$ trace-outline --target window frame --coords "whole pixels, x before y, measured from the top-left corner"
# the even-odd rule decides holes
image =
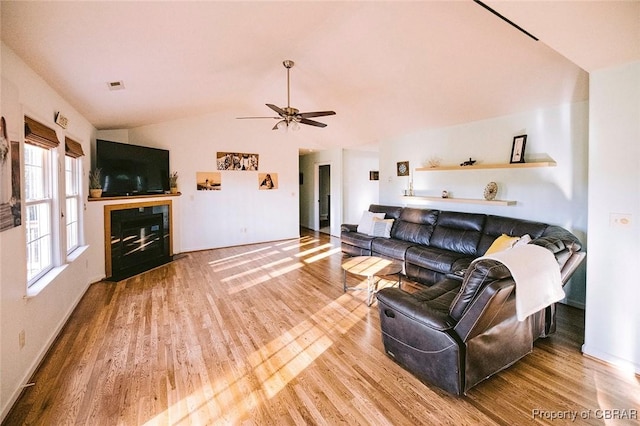
[[[55,267],[57,263],[55,245],[57,239],[54,215],[56,204],[54,195],[55,185],[54,162],[55,152],[54,148],[47,148],[26,142],[24,149],[25,167],[24,171],[25,187],[25,217],[23,222],[25,226],[27,265],[27,287],[30,287]],[[34,238],[30,236],[34,228],[32,224],[34,220],[30,212],[30,208],[44,206],[48,209],[46,216],[38,219],[47,222],[48,228],[48,233]],[[45,236],[49,238],[45,248],[48,253],[43,253],[41,248],[36,255],[41,260],[44,254],[49,256],[48,264],[40,267],[35,273],[31,274],[33,264],[37,262],[33,260],[30,246],[37,241],[42,241]],[[41,178],[37,184],[41,187],[42,193],[35,197],[31,196],[28,187],[33,180],[33,173],[29,176],[28,172],[37,167],[41,167]],[[28,157],[32,148],[41,158],[40,164],[34,164]],[[38,222],[38,229],[42,228]]]
[[[82,161],[81,157],[66,155],[64,157],[65,167],[64,165],[65,197],[64,225],[65,233],[65,251],[67,256],[81,246],[83,236],[82,233],[82,194],[81,189],[82,165]],[[75,233],[75,240],[70,246],[70,237]],[[75,207],[69,205],[73,199]],[[69,163],[72,166],[70,171],[68,167]]]
[[[77,257],[75,253],[81,253],[80,249],[84,243],[84,204],[82,200],[83,194],[83,145],[66,136],[62,148],[57,132],[45,124],[24,115],[24,169],[21,173],[24,180],[25,196],[25,229],[27,294],[36,294],[53,280],[58,273]],[[73,242],[69,245],[67,237],[73,237]],[[70,165],[69,175],[67,175],[67,165]],[[44,247],[40,241],[46,241]],[[37,160],[33,153],[38,155]]]

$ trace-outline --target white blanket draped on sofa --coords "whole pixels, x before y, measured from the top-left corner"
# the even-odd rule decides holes
[[[508,268],[516,284],[516,311],[518,320],[522,321],[532,314],[564,298],[565,294],[563,290],[559,266],[554,256],[548,249],[532,244],[526,244],[503,251],[484,256],[479,259],[493,259],[501,262]]]

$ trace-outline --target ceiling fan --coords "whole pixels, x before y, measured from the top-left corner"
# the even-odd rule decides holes
[[[333,115],[337,114],[333,111],[298,112],[299,110],[290,106],[290,69],[294,66],[294,62],[290,60],[284,60],[283,64],[287,71],[287,107],[281,108],[272,104],[265,104],[271,109],[279,115],[276,117],[236,117],[239,119],[261,119],[263,118],[280,120],[274,126],[272,130],[285,129],[291,128],[293,130],[299,130],[299,124],[304,124],[319,127],[326,127],[326,124],[313,120],[308,119],[310,118]]]

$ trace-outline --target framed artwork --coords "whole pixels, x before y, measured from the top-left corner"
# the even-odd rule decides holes
[[[525,163],[524,156],[526,143],[527,135],[514,136],[513,140],[510,163]]]
[[[410,175],[409,162],[407,161],[397,162],[397,176],[408,176]]]
[[[198,191],[213,190],[221,190],[221,172],[196,172],[196,176],[197,188]]]
[[[20,144],[16,141],[9,141],[7,126],[4,116],[0,120],[0,231],[10,229],[21,225],[21,210],[20,187],[21,182],[20,163]]]
[[[379,180],[379,171],[370,171],[369,174],[369,180],[375,180],[375,181]]]
[[[230,170],[253,171],[257,171],[259,162],[259,154],[245,153],[217,152],[216,158],[217,162],[217,170]]]
[[[259,190],[269,190],[278,188],[278,173],[259,173],[258,176]]]

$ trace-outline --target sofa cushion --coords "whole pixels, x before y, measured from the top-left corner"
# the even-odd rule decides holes
[[[437,220],[439,211],[435,210],[413,208],[405,207],[402,211],[392,230],[391,234],[392,238],[422,245],[428,245],[433,231],[434,226]]]
[[[398,219],[403,208],[402,207],[371,204],[368,211],[375,213],[386,213],[384,218],[389,219]]]
[[[408,293],[396,288],[389,287],[380,290],[377,294],[378,301],[386,307],[404,315],[409,318],[437,330],[446,330],[450,328],[455,324],[449,316],[449,307],[459,291],[461,283],[457,280],[445,279],[437,284],[414,293]]]
[[[478,255],[485,253],[497,237],[503,234],[520,237],[527,234],[534,240],[540,237],[545,231],[548,225],[538,222],[490,215],[486,217],[486,221],[478,247]]]
[[[497,260],[489,259],[480,259],[471,263],[465,274],[462,286],[456,297],[453,301],[450,307],[450,316],[457,321],[460,320],[476,296],[484,286],[493,281],[510,277],[511,275],[507,267]]]
[[[466,268],[475,257],[469,255],[439,248],[423,246],[413,246],[408,249],[405,258],[406,262],[417,266],[445,274],[454,272],[456,270]]]
[[[391,238],[382,238],[376,237],[372,242],[371,246],[372,254],[395,259],[404,262],[407,249],[415,245],[414,243]]]
[[[477,248],[482,234],[482,230],[485,222],[486,216],[482,214],[464,213],[457,212],[441,211],[434,230],[430,240],[430,246],[455,252],[474,256],[478,255]]]

